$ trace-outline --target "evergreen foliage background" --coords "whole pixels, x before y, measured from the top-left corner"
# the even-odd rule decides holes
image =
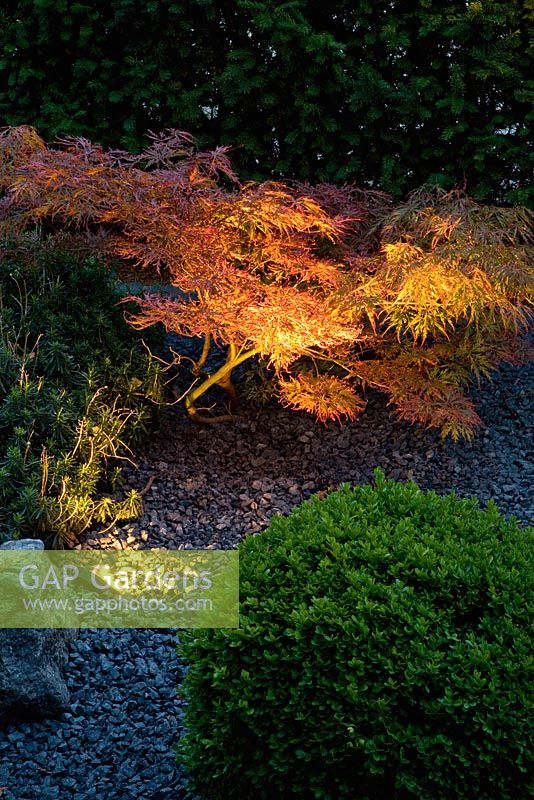
[[[267,0],[190,0],[186,4],[165,0],[110,0],[104,4],[63,0],[4,0],[0,13],[0,123],[33,125],[48,139],[64,133],[83,135],[104,143],[138,150],[145,132],[172,126],[193,132],[205,148],[224,143],[240,145],[233,158],[241,174],[253,178],[277,177],[339,181],[352,180],[400,195],[430,179],[446,186],[461,184],[477,199],[534,203],[533,96],[534,0],[355,0],[271,2]]]

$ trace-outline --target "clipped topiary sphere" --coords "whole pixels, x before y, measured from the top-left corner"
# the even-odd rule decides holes
[[[345,487],[321,500],[314,497],[285,518],[274,518],[268,531],[244,541],[240,547],[241,629],[187,631],[179,648],[189,666],[184,685],[187,732],[177,749],[191,776],[191,785],[202,797],[247,800],[288,800],[295,797],[334,800],[516,800],[533,797],[534,749],[531,742],[533,711],[534,530],[506,521],[492,503],[482,511],[474,501],[422,491],[414,484],[396,484],[377,472],[375,486]]]

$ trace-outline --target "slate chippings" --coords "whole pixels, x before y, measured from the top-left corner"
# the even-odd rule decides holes
[[[519,368],[505,367],[492,383],[473,393],[484,424],[472,442],[442,442],[437,433],[394,421],[380,396],[371,394],[366,412],[353,424],[321,426],[308,417],[273,406],[262,410],[246,405],[233,423],[206,429],[191,424],[177,406],[163,411],[159,430],[149,441],[136,469],[126,470],[126,487],[142,488],[152,479],[141,518],[105,534],[94,530],[84,537],[82,547],[147,548],[234,548],[246,533],[261,531],[275,512],[284,514],[314,492],[327,490],[342,483],[370,482],[374,468],[380,466],[388,477],[400,480],[415,479],[421,487],[478,497],[482,503],[493,496],[502,511],[526,524],[534,524],[532,443],[533,425],[534,365]],[[173,631],[137,630],[86,630],[75,641],[66,671],[74,705],[60,720],[17,724],[0,732],[0,787],[4,787],[3,800],[190,800],[171,748],[180,735],[180,703],[176,690],[180,677]]]

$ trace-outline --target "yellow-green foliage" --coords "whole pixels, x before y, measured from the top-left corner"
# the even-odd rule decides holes
[[[251,358],[272,370],[276,380],[275,394],[288,406],[313,413],[319,420],[355,418],[365,407],[363,391],[367,385],[384,392],[400,417],[440,429],[443,435],[470,436],[480,420],[465,391],[470,379],[486,376],[502,361],[518,362],[529,355],[521,339],[531,322],[534,277],[532,211],[481,206],[459,191],[421,190],[395,208],[388,196],[349,187],[239,183],[223,147],[209,153],[199,153],[191,136],[175,130],[152,136],[148,147],[137,156],[107,151],[84,140],[64,140],[62,148],[47,148],[31,128],[7,129],[0,138],[5,167],[0,181],[6,192],[0,235],[19,235],[25,228],[75,232],[83,249],[91,244],[119,257],[139,274],[161,274],[181,291],[170,299],[155,294],[134,298],[138,310],[128,318],[139,330],[161,322],[167,330],[204,339],[204,352],[193,373],[197,379],[212,344],[226,347],[226,361],[216,372],[193,382],[184,403],[192,418],[205,421],[198,409],[198,399],[215,384],[227,391],[231,411],[238,403],[231,372]]]
[[[118,298],[107,272],[93,260],[79,260],[57,248],[35,255],[35,243],[25,248],[4,249],[0,277],[0,539],[37,534],[53,543],[73,543],[77,535],[93,523],[110,523],[116,519],[132,518],[140,511],[141,497],[133,490],[122,500],[113,500],[108,493],[120,483],[120,463],[131,455],[129,446],[150,424],[152,408],[163,398],[158,366],[145,352],[115,306]]]

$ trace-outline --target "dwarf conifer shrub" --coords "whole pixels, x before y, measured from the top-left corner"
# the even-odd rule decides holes
[[[94,258],[82,258],[60,248],[40,246],[27,240],[26,247],[5,244],[0,253],[0,539],[39,535],[53,542],[71,542],[92,523],[107,523],[136,516],[141,508],[141,496],[133,490],[118,501],[110,495],[120,483],[120,466],[131,454],[129,447],[149,427],[153,410],[162,397],[162,383],[158,365],[143,349],[135,332],[124,322],[122,310],[116,307],[119,296],[108,271]]]
[[[344,487],[322,500],[314,497],[284,518],[276,517],[266,532],[245,540],[240,547],[241,620],[239,629],[192,631],[181,637],[180,651],[189,665],[184,684],[187,732],[177,748],[202,798],[361,800],[503,800],[531,797],[534,754],[530,733],[533,706],[532,617],[534,598],[533,530],[505,520],[492,502],[482,511],[475,501],[421,491],[416,485],[390,482],[377,470],[375,486]]]

